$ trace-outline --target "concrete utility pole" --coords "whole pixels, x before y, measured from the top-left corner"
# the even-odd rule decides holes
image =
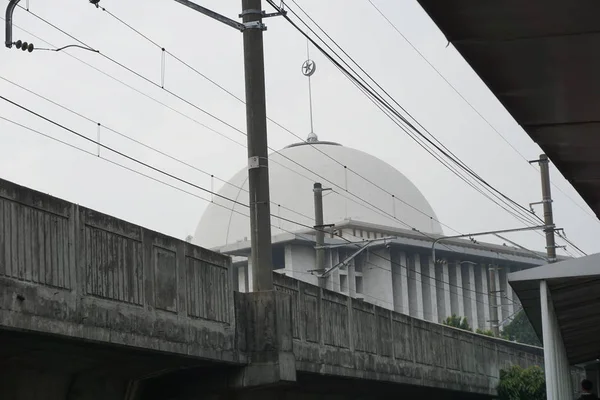
[[[249,196],[251,235],[251,257],[250,261],[253,269],[253,283],[255,291],[267,291],[273,289],[273,277],[270,214],[270,199],[268,165],[268,158],[264,58],[262,20],[263,14],[261,0],[242,0],[242,12],[243,22],[247,27],[256,24],[257,28],[243,29],[244,60],[247,120],[247,135],[249,166]]]
[[[245,79],[247,126],[249,193],[249,201],[251,236],[251,254],[249,262],[252,267],[253,291],[268,291],[273,289],[273,276],[270,214],[270,195],[269,186],[267,132],[264,65],[263,32],[266,28],[261,19],[281,15],[285,15],[285,11],[267,14],[262,9],[261,0],[242,0],[242,23],[233,20],[188,0],[174,0],[179,3],[233,28],[243,33]]]
[[[313,191],[314,195],[315,227],[316,233],[316,269],[322,273],[325,268],[325,254],[324,241],[325,233],[323,229],[324,222],[323,209],[323,191],[321,183],[314,183]]]
[[[553,213],[549,169],[549,160],[546,154],[542,154],[539,159],[539,163],[541,176],[542,196],[543,209],[544,213],[544,222],[546,226],[544,230],[546,237],[546,249],[549,262],[552,263],[556,261],[555,229],[553,218]]]

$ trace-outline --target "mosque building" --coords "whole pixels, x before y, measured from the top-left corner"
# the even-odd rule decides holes
[[[509,273],[545,264],[544,255],[516,247],[483,243],[467,239],[444,239],[435,245],[435,261],[432,250],[433,241],[445,235],[429,202],[409,179],[389,164],[367,153],[331,142],[321,141],[312,133],[306,142],[293,144],[269,156],[274,271],[307,282],[392,310],[430,321],[441,322],[450,315],[465,316],[473,329],[487,330],[508,320],[521,307],[507,280]],[[242,169],[224,186],[202,216],[193,239],[194,243],[232,256],[240,291],[252,290],[250,255],[250,225],[248,214],[248,190],[247,169]],[[324,224],[332,227],[325,240],[325,270],[316,270],[316,248],[313,189],[314,182],[321,182],[326,190],[323,198]],[[236,200],[238,204],[233,203],[226,198]]]

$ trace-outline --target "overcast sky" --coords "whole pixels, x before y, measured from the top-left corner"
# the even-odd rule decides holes
[[[205,187],[218,189],[222,184],[197,170],[184,166],[122,138],[103,127],[110,127],[182,160],[225,181],[248,163],[244,135],[98,55],[78,49],[57,52],[37,51],[30,53],[5,49],[1,51],[0,76],[47,97],[95,121],[90,122],[42,100],[0,78],[0,93],[95,140],[99,121],[101,142]],[[446,83],[377,12],[367,0],[297,0],[308,13],[433,135],[488,181],[524,206],[540,200],[539,174]],[[102,159],[55,142],[0,119],[0,177],[180,238],[194,232],[207,201],[129,172]],[[461,232],[469,232],[520,227],[521,223],[450,173],[388,119],[332,65],[313,49],[311,54],[319,65],[313,80],[315,130],[321,139],[333,141],[373,154],[400,170],[423,192],[442,222]],[[169,0],[101,0],[102,6],[237,96],[244,97],[241,33]],[[541,152],[447,41],[415,0],[375,0],[378,7],[468,101],[527,159],[535,159]],[[85,0],[30,0],[30,9],[110,57],[161,84],[161,51]],[[306,41],[283,19],[270,17],[265,38],[268,115],[303,138],[309,131],[306,78],[299,72],[306,55]],[[165,88],[245,132],[245,106],[167,55],[164,79]],[[556,222],[578,246],[590,253],[600,251],[600,223],[567,181],[552,166],[554,205]],[[2,101],[0,115],[97,154],[97,147]],[[14,23],[58,47],[77,43],[19,8],[14,15]],[[208,199],[210,195],[163,177],[102,149],[101,155]],[[200,4],[233,18],[240,14],[240,0],[196,0]],[[269,125],[269,146],[277,150],[299,140],[278,127]],[[545,245],[542,236],[535,233],[509,235],[526,246],[542,251]],[[15,27],[14,37],[42,47],[50,46]],[[75,56],[130,86],[130,88],[70,56]],[[147,98],[145,93],[179,112]]]

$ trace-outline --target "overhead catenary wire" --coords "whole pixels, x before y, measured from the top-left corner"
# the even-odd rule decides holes
[[[318,148],[315,144],[307,141],[271,117],[267,117],[268,121],[310,146],[321,154],[335,162],[360,178],[391,196],[397,197],[399,201],[418,212],[431,218],[442,225],[456,232],[459,232],[438,220],[433,216],[426,213],[404,200],[396,194],[393,194],[387,190],[358,172],[340,162],[339,160]],[[166,49],[166,53],[185,66],[209,82],[235,99],[244,104],[246,103],[242,98],[218,83],[178,56]],[[150,43],[159,48],[164,49],[159,43],[137,29],[127,22],[117,16],[102,6],[100,9]]]
[[[367,0],[371,5],[403,39],[437,74],[489,127],[515,152],[535,171],[539,173],[539,169],[524,156],[498,129],[471,103],[429,60],[402,32],[385,14],[372,0]],[[586,210],[577,202],[557,185],[551,181],[551,184],[576,206],[587,215],[592,217],[595,222],[600,223],[600,220]],[[558,236],[582,254],[588,255],[573,243],[557,232]]]
[[[57,142],[87,154],[93,157],[100,157],[102,160],[129,171],[146,178],[166,186],[210,203],[211,200],[164,181],[115,161],[96,154],[90,151],[86,150],[67,142],[46,134],[42,132],[19,123],[6,117],[0,116],[0,120],[3,120]],[[407,279],[412,279],[430,286],[436,288],[434,284],[424,282],[408,275],[407,273]],[[362,294],[366,297],[385,302],[385,300],[368,294]],[[410,271],[426,278],[431,278],[431,277],[423,273],[416,271]],[[232,211],[249,219],[249,216],[236,210]],[[366,263],[375,267],[385,269],[366,260]],[[489,304],[476,299],[474,300],[487,306]],[[407,268],[409,267],[397,263],[393,263],[403,268]],[[348,241],[349,244],[361,245],[359,243]],[[229,210],[229,208],[223,205],[217,205],[219,206]],[[475,293],[484,295],[486,293],[473,291]],[[448,284],[449,282],[439,281],[444,284]],[[471,291],[473,290],[463,288],[464,290]],[[383,258],[391,263],[393,261]],[[443,286],[441,290],[445,290]],[[309,226],[303,225],[305,227]]]
[[[371,85],[361,80],[347,71],[345,67],[340,64],[340,62],[348,66],[350,70],[356,74],[356,71],[347,63],[322,39],[319,39],[342,61],[338,61],[319,45],[305,32],[288,17],[284,16],[285,19],[323,53],[332,63],[346,72],[348,76],[370,93],[373,97],[397,117],[409,126],[412,130],[440,152],[455,163],[461,168],[475,178],[489,190],[494,192],[503,198],[510,206],[515,207],[526,217],[533,218],[528,210],[498,190],[480,177],[464,164],[458,160],[448,151],[435,144],[432,140],[427,137],[417,128],[392,107],[392,105],[376,93]],[[287,5],[287,10],[297,17],[314,34],[318,37],[315,31],[307,24],[292,10]],[[273,7],[278,8],[272,0],[268,0]],[[417,141],[413,136],[409,134],[413,140]],[[376,85],[380,86],[371,78]],[[357,64],[361,70],[363,69]]]
[[[98,128],[97,142],[100,143],[100,129],[101,127],[117,135],[141,146],[180,164],[192,169],[205,175],[220,182],[226,185],[231,186],[247,193],[249,191],[243,187],[238,186],[209,172],[158,149],[119,131],[97,121],[87,116],[61,104],[47,97],[37,93],[15,82],[0,75],[0,79],[17,87],[66,111],[87,121],[97,124]],[[304,218],[311,219],[312,217],[301,213],[288,207],[272,202],[272,204]],[[214,196],[214,192],[210,194]],[[212,187],[210,192],[213,192]],[[98,148],[100,149],[99,143]]]
[[[539,221],[542,221],[540,217],[530,212],[523,206],[519,204],[492,186],[463,164],[449,157],[454,162],[478,180],[491,191],[508,201],[509,207],[517,207],[518,209],[512,209],[521,213],[521,217],[517,217],[512,211],[511,214],[522,221],[526,226],[535,224]],[[366,87],[354,76],[349,73],[336,60],[317,44],[288,17],[284,16],[285,19],[289,22],[304,36],[314,45],[337,67],[343,71],[345,71],[347,76],[353,80],[366,91],[371,94],[372,100],[379,101],[394,114],[394,112],[383,98],[379,97],[367,88],[373,89],[367,82]],[[372,78],[336,43],[331,38],[308,14],[302,10],[316,26],[341,49],[343,53],[347,55],[358,67],[360,69],[398,105],[402,108],[385,90],[378,85],[376,81]],[[396,115],[418,134],[430,143],[431,143],[423,134],[404,118],[398,114]],[[314,30],[307,24],[292,10],[287,6],[288,11],[295,15],[310,31],[318,37]],[[319,38],[324,44],[338,56],[345,65],[350,66],[334,52],[331,47],[324,40]],[[448,149],[432,135],[427,130],[426,132],[431,136],[447,150]],[[267,0],[275,9],[279,9],[272,0]],[[448,156],[447,152],[441,151],[447,158]],[[439,147],[433,144],[435,148],[439,150]],[[524,222],[523,217],[528,220],[528,222]],[[415,137],[409,134],[412,138],[416,141]],[[455,156],[449,150],[447,151],[453,156]],[[351,66],[351,70],[356,73]],[[422,126],[415,120],[418,125]],[[295,0],[291,0],[296,4]]]
[[[106,58],[107,58],[111,61],[131,72],[147,81],[155,85],[157,85],[156,83],[145,77],[128,67],[120,63],[115,60],[111,59],[111,58],[104,55],[102,55]],[[75,37],[74,36],[69,34],[63,30],[57,27],[53,24],[43,18],[31,13],[39,19],[53,27],[63,33],[74,39],[87,46],[88,45],[79,40]],[[175,94],[174,95],[184,101],[187,101],[184,99],[182,99]],[[98,69],[93,66],[89,65],[93,68],[98,70]],[[395,220],[399,220],[398,218],[394,218]],[[100,70],[98,71],[104,73],[103,71]],[[145,95],[144,93],[140,92],[141,93]],[[289,160],[292,161],[293,163],[293,160]],[[359,197],[358,197],[359,199],[361,198]],[[400,201],[402,201],[401,198]],[[408,226],[410,227],[409,224]],[[202,111],[204,111],[203,109]],[[387,212],[386,214],[388,214]],[[425,236],[427,236],[426,234]],[[414,228],[413,229],[414,231]]]
[[[427,58],[402,32],[381,9],[371,0],[367,0],[372,6],[404,40],[448,85],[488,126],[515,152],[532,168],[537,172],[539,171],[502,133],[458,90]],[[587,215],[593,218],[594,222],[600,223],[600,220],[594,215],[589,212],[564,191],[560,187],[557,183],[551,182],[554,187],[558,190],[575,205]]]
[[[244,207],[248,208],[248,206],[235,200],[219,194],[212,192],[208,189],[172,174],[150,164],[139,160],[136,158],[90,138],[51,119],[1,95],[0,99],[49,123],[93,144],[97,145],[117,155],[160,174],[192,187],[219,197]],[[315,228],[305,224],[294,221],[288,218],[279,217],[275,215],[270,216],[313,230]],[[422,273],[418,271],[410,271],[417,274],[442,283],[449,286],[458,286],[453,284]],[[40,132],[4,117],[2,119],[37,133],[41,133]],[[371,253],[392,264],[406,268],[406,267],[376,253]],[[70,146],[81,150],[95,157],[98,156],[93,153],[64,142],[64,143]],[[353,242],[346,238],[339,236],[340,238],[353,245],[360,245],[360,243]],[[471,291],[477,293],[488,296],[488,294],[463,288],[463,290]],[[63,142],[48,135],[42,135],[62,143]],[[210,199],[200,197],[209,203]],[[101,158],[110,161],[104,157]],[[174,187],[174,185],[168,185]]]
[[[318,177],[324,181],[342,189],[338,184],[313,171],[282,153],[270,147],[268,149],[280,155],[284,158],[303,169]],[[155,86],[160,87],[158,83],[154,82],[140,73],[125,65],[105,55],[101,52],[97,53],[112,62]],[[50,22],[34,13],[30,12],[35,17],[73,39],[87,46],[87,44]],[[211,116],[212,115],[201,108],[173,92],[164,88],[164,90],[178,99]],[[389,215],[390,214],[378,207],[373,205],[359,196],[346,189],[343,190],[365,203],[367,207],[372,207]],[[423,232],[416,229],[398,218],[393,219],[416,231],[427,238],[432,239],[432,237]],[[91,67],[107,75],[111,75],[106,73],[93,66]],[[245,135],[245,132],[236,128],[238,132]],[[226,126],[231,126],[231,125],[225,122]],[[220,120],[217,116],[215,119]],[[443,245],[444,247],[448,247],[447,245]],[[83,62],[88,65],[91,64]]]

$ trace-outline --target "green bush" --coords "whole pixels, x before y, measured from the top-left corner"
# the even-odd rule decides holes
[[[513,366],[509,369],[500,371],[500,380],[497,388],[498,394],[498,400],[546,400],[546,389],[544,373],[542,369],[538,367],[532,367],[524,369],[519,366]]]
[[[477,329],[476,332],[478,334],[487,335],[485,336],[495,337],[495,336],[492,330],[487,330]]]
[[[452,316],[445,318],[447,319],[443,321],[443,324],[449,326],[464,330],[471,331],[472,330],[468,323],[467,318],[465,317],[460,317],[453,314]]]
[[[522,309],[510,323],[505,326],[502,332],[502,336],[504,339],[535,346],[540,346],[542,345],[524,311]]]

